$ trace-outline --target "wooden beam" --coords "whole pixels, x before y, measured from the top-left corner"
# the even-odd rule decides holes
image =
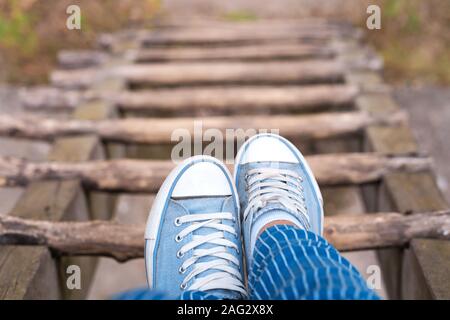
[[[358,91],[355,86],[343,85],[316,85],[300,87],[286,86],[281,88],[272,86],[210,87],[159,89],[140,91],[108,92],[104,98],[113,103],[124,112],[144,113],[146,115],[169,115],[178,116],[240,114],[259,114],[289,112],[312,112],[336,109],[350,109]],[[102,98],[90,91],[77,91],[46,87],[39,87],[25,89],[21,95],[21,103],[26,109],[37,110],[70,110],[82,101],[87,101]]]
[[[403,267],[403,276],[402,297],[409,300],[426,299],[450,300],[450,282],[447,280],[450,273],[450,242],[443,240],[419,239],[412,239],[409,247],[405,252]],[[436,268],[444,268],[437,271]]]
[[[86,161],[82,163],[52,162],[39,162],[33,163],[20,159],[3,156],[0,160],[0,186],[12,186],[25,185],[33,181],[52,179],[60,180],[75,179],[81,179],[87,188],[109,191],[144,192],[156,192],[165,178],[175,166],[172,161],[157,161],[122,159],[93,161]],[[331,154],[308,156],[307,160],[321,185],[361,184],[377,181],[389,172],[398,171],[416,172],[426,170],[431,165],[427,158],[388,158],[374,154],[362,153],[353,154]]]
[[[59,67],[63,69],[75,69],[91,67],[99,66],[107,61],[108,55],[102,51],[96,50],[63,50],[58,53],[57,59]]]
[[[326,47],[308,44],[293,44],[279,44],[277,45],[271,44],[235,47],[227,47],[217,48],[213,47],[207,48],[163,48],[142,49],[134,52],[130,52],[129,56],[133,61],[138,63],[159,62],[174,62],[187,61],[191,62],[202,61],[246,61],[269,60],[303,59],[310,58],[331,58],[336,55],[331,49]]]
[[[84,92],[73,90],[66,90],[58,88],[43,86],[36,87],[32,87],[22,88],[19,92],[19,97],[21,105],[26,109],[34,110],[38,111],[42,110],[46,111],[48,110],[55,111],[60,110],[69,112],[85,101],[88,97]]]
[[[447,262],[443,262],[438,256],[434,257],[435,265],[431,268],[422,263],[416,263],[414,257],[427,255],[423,251],[424,249],[436,255],[445,254],[445,246],[450,247],[450,243],[430,240],[426,248],[422,246],[413,246],[404,253],[402,249],[387,249],[379,250],[378,255],[390,298],[396,299],[405,298],[420,298],[432,299],[438,296],[450,296],[449,291],[441,284],[448,282]],[[449,207],[438,187],[433,172],[430,170],[426,172],[414,173],[390,173],[384,176],[380,188],[372,190],[375,199],[370,199],[372,209],[378,211],[386,211],[393,210],[403,212],[418,212],[440,210],[447,210]],[[419,150],[413,134],[406,123],[399,126],[386,127],[381,125],[368,126],[366,130],[366,150],[393,155],[418,154]],[[362,90],[368,92],[356,100],[356,105],[359,110],[385,116],[401,109],[394,100],[388,94],[380,92],[380,88],[384,86],[379,75],[372,73],[361,73],[346,77],[350,84],[359,85]]]
[[[199,63],[141,64],[117,68],[110,71],[121,77],[133,88],[212,85],[275,85],[331,83],[342,82],[344,73],[343,65],[334,60],[309,60],[311,61],[243,62]],[[91,68],[72,70],[57,70],[51,73],[51,82],[54,86],[67,89],[87,89],[94,81],[98,81],[99,76],[96,70]]]
[[[400,112],[383,117],[376,117],[363,112],[342,112],[340,113],[324,113],[312,115],[284,115],[262,116],[216,117],[192,118],[149,118],[145,119],[133,118],[92,121],[88,120],[65,120],[44,118],[28,115],[18,116],[0,115],[0,135],[14,137],[20,137],[34,139],[52,139],[59,136],[75,134],[96,134],[105,140],[128,143],[159,144],[172,144],[173,140],[182,139],[202,139],[197,136],[199,130],[203,132],[208,129],[220,130],[223,138],[227,135],[242,137],[255,134],[257,130],[277,130],[279,134],[289,138],[314,139],[322,139],[350,135],[359,133],[367,126],[377,124],[386,124],[391,125],[406,122],[406,113]]]
[[[245,86],[240,87],[184,88],[137,91],[127,91],[112,99],[122,111],[143,112],[147,114],[179,115],[203,115],[246,114],[255,114],[320,111],[332,109],[350,109],[357,94],[357,87],[342,85],[316,85],[301,87],[269,87],[263,86],[259,87]]]
[[[102,221],[80,222],[57,222],[28,220],[0,215],[0,244],[5,245],[17,244],[36,245],[46,245],[59,255],[100,255],[112,257],[119,261],[125,261],[130,259],[143,257],[144,251],[144,227]],[[417,237],[450,240],[450,211],[405,215],[398,213],[383,213],[368,215],[343,215],[325,218],[324,235],[327,240],[339,250],[343,251],[360,250],[406,245],[412,238]]]
[[[2,261],[0,269],[0,298],[5,299],[34,299],[39,298],[58,299],[64,296],[63,289],[60,285],[58,271],[60,266],[54,262],[46,247],[36,247],[32,248],[11,246],[0,247],[0,261]],[[31,219],[59,220],[66,219],[89,219],[89,214],[84,196],[79,181],[71,179],[63,181],[39,181],[30,184],[10,214],[12,216]],[[50,154],[57,154],[60,161],[82,161],[90,158],[98,146],[98,140],[91,137],[84,137],[80,138],[65,138],[58,141]],[[45,292],[40,289],[43,284],[47,288]],[[70,153],[66,153],[62,150],[74,150]]]
[[[276,25],[269,23],[265,26],[261,25],[257,26],[215,27],[211,27],[176,29],[162,29],[145,33],[141,33],[140,40],[143,46],[147,47],[188,46],[233,46],[264,43],[291,42],[324,42],[336,37],[357,38],[361,35],[356,29],[333,27],[324,25],[320,27],[315,27],[299,25]]]
[[[62,257],[56,260],[51,255],[46,247],[28,247],[2,246],[0,250],[0,298],[7,299],[80,299],[85,297],[95,270],[96,259],[89,257]],[[10,215],[33,219],[42,219],[55,221],[66,220],[88,220],[92,218],[100,219],[112,207],[108,205],[111,195],[102,195],[97,192],[83,193],[79,179],[67,179],[63,181],[37,181],[29,184]],[[103,157],[104,152],[99,139],[94,135],[57,137],[48,158],[49,161],[62,161],[70,163],[96,158]],[[113,116],[112,105],[102,104],[97,101],[86,105],[80,105],[75,111],[73,115],[77,120],[85,119],[96,120]],[[66,267],[70,265],[77,265],[82,269],[81,280],[82,286],[81,290],[69,290],[65,284],[67,279]],[[111,80],[104,83],[95,85],[93,89],[100,90],[104,87],[111,89]]]
[[[287,28],[292,27],[308,29],[322,29],[333,28],[334,30],[339,29],[350,28],[355,29],[350,24],[339,22],[330,22],[330,20],[319,18],[295,18],[291,19],[287,18],[282,20],[278,19],[268,19],[262,18],[250,21],[233,21],[219,20],[216,18],[204,18],[200,19],[193,17],[194,18],[178,19],[167,19],[155,21],[152,24],[153,30],[157,32],[161,30],[172,31],[191,29],[193,30],[212,29],[250,30],[259,29]],[[149,32],[146,28],[145,33]]]

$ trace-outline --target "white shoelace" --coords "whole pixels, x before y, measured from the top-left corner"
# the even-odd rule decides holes
[[[244,221],[250,213],[253,213],[264,207],[269,203],[278,203],[293,213],[298,213],[296,216],[307,231],[311,228],[304,195],[304,190],[302,185],[303,179],[294,171],[285,169],[269,168],[258,168],[249,170],[246,175],[248,198],[248,205],[244,212]]]
[[[198,277],[194,279],[188,290],[199,290],[203,291],[217,289],[234,290],[246,296],[246,291],[243,282],[242,276],[239,270],[241,262],[226,249],[232,247],[238,254],[240,250],[236,244],[224,237],[225,231],[239,237],[233,227],[221,223],[222,220],[229,220],[234,221],[233,214],[228,212],[214,212],[216,213],[194,214],[182,216],[174,220],[177,226],[188,224],[176,237],[177,242],[182,241],[184,237],[202,228],[211,228],[219,231],[204,235],[193,235],[191,241],[182,246],[177,253],[177,258],[182,258],[186,252],[192,250],[192,256],[184,261],[180,267],[178,272],[184,274],[188,268],[192,266],[192,270],[184,279],[180,286],[183,290],[187,288],[187,284],[190,280],[204,272],[210,270],[218,270],[203,277]],[[197,247],[205,244],[212,244],[216,246],[207,249],[198,249]],[[215,259],[205,262],[197,262],[204,257],[215,257]]]

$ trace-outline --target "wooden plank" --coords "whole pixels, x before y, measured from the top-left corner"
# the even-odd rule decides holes
[[[105,98],[113,103],[123,112],[149,116],[177,116],[245,114],[261,114],[287,112],[314,112],[328,110],[346,110],[351,108],[358,89],[354,86],[342,85],[313,85],[315,86],[294,87],[256,86],[192,88],[160,89],[137,91],[129,91],[119,92],[115,90],[107,93]],[[102,98],[91,91],[68,91],[63,89],[39,87],[35,89],[29,89],[25,90],[26,98],[22,100],[23,107],[32,110],[57,110],[68,111],[75,108],[78,102]]]
[[[343,82],[344,67],[336,61],[327,59],[327,60],[294,61],[261,62],[240,62],[196,63],[144,64],[119,67],[110,71],[124,79],[131,88],[191,86],[210,85],[275,85],[333,83]],[[83,89],[87,88],[100,77],[97,70],[92,68],[73,70],[58,70],[51,73],[51,84],[57,87],[68,89]]]
[[[20,159],[8,157],[0,158],[0,185],[13,186],[21,185],[38,180],[55,180],[80,179],[86,188],[97,190],[123,192],[156,192],[165,178],[173,168],[175,164],[171,161],[157,161],[124,159],[108,160],[86,161],[82,163],[58,162],[39,162],[33,163]],[[330,154],[307,156],[307,160],[315,174],[319,184],[326,185],[361,184],[378,181],[386,175],[392,172],[421,172],[430,168],[430,161],[425,158],[390,158],[368,153],[354,153],[352,154]]]
[[[251,86],[229,87],[163,89],[139,91],[126,91],[112,98],[119,108],[123,111],[149,115],[169,115],[177,117],[184,115],[190,116],[195,115],[202,115],[257,114],[271,114],[297,112],[315,112],[327,110],[349,110],[357,93],[357,88],[353,86],[335,85],[316,85],[300,87]]]
[[[41,247],[28,248],[18,247],[0,247],[0,261],[2,261],[2,272],[0,272],[0,296],[5,299],[60,298],[66,294],[61,286],[56,272],[51,273],[59,268],[52,260],[47,248]],[[35,219],[59,220],[76,215],[78,219],[88,219],[90,214],[85,210],[74,211],[75,203],[81,203],[85,201],[78,181],[74,180],[59,182],[55,181],[37,182],[32,184],[27,188],[10,215]],[[71,145],[71,150],[79,150],[77,156],[74,151],[66,160],[73,161],[73,157],[77,157],[79,161],[88,159],[98,144],[98,140],[90,137],[86,137],[66,142]],[[65,154],[57,149],[61,148],[61,144],[55,144],[54,153]],[[37,286],[46,283],[47,290],[44,292]],[[62,143],[65,149],[67,144]]]
[[[231,136],[242,138],[250,136],[263,131],[272,131],[289,138],[299,138],[303,140],[315,140],[348,136],[360,133],[369,125],[393,125],[405,122],[406,116],[404,112],[390,114],[383,117],[371,115],[365,112],[354,112],[323,113],[308,115],[291,115],[214,117],[192,118],[187,117],[179,118],[149,118],[143,119],[135,118],[99,120],[66,120],[43,118],[30,115],[17,116],[5,115],[0,115],[0,135],[36,139],[51,139],[57,136],[77,134],[95,134],[107,141],[130,143],[157,144],[169,144],[185,139],[201,139],[204,132],[209,129],[219,130],[223,137]]]
[[[381,185],[379,192],[380,203],[378,209],[381,210],[397,210],[401,212],[418,212],[426,208],[426,210],[440,210],[449,208],[437,186],[434,175],[430,172],[423,172],[412,174],[390,174],[385,176]],[[413,280],[419,283],[424,275],[416,274],[409,259],[403,260],[403,251],[398,249],[384,249],[379,252],[379,258],[386,271],[384,275],[390,279],[386,281],[391,298],[403,298],[402,293],[407,291],[407,287],[411,285]],[[446,267],[435,265],[433,272],[438,273]],[[407,278],[411,282],[408,284],[401,281]]]
[[[436,183],[435,177],[432,172],[423,172],[419,173],[391,173],[384,176],[379,189],[371,187],[365,190],[366,201],[371,209],[378,211],[394,210],[402,212],[412,212],[447,209],[448,205],[444,199]],[[378,255],[390,298],[396,299],[411,297],[408,293],[412,287],[425,287],[419,285],[425,279],[441,279],[449,276],[440,272],[446,270],[445,266],[436,265],[432,268],[424,269],[427,274],[417,273],[418,268],[412,257],[419,255],[422,247],[411,247],[404,258],[402,249],[387,249],[379,250]],[[372,151],[394,155],[415,154],[419,153],[417,144],[408,126],[404,124],[398,127],[392,126],[388,128],[379,125],[366,128],[366,138],[365,149]],[[393,99],[381,90],[384,85],[378,74],[360,73],[353,76],[347,76],[348,83],[359,85],[362,90],[370,93],[357,99],[356,105],[359,110],[367,111],[373,114],[390,114],[400,109]],[[430,288],[438,288],[438,283],[428,284]],[[428,294],[424,290],[423,297]],[[419,296],[416,291],[413,295]]]
[[[351,37],[357,38],[361,35],[357,31],[350,29],[331,27],[326,26],[322,27],[310,27],[299,25],[274,25],[269,23],[268,25],[255,27],[255,26],[227,28],[206,28],[166,29],[159,30],[152,32],[142,33],[140,37],[140,41],[144,47],[191,46],[233,46],[264,43],[273,43],[290,41],[293,42],[315,42],[319,41],[324,42],[339,36],[350,38]]]
[[[59,88],[44,86],[39,86],[35,87],[31,87],[23,88],[19,91],[19,95],[21,106],[26,109],[39,111],[42,110],[60,111],[61,110],[70,112],[89,98],[82,92],[75,90],[64,90]]]
[[[83,222],[62,222],[36,221],[11,217],[0,216],[0,243],[9,244],[47,245],[60,255],[102,255],[112,257],[120,261],[142,257],[144,253],[144,225],[127,225],[114,222],[99,221]],[[371,249],[395,246],[404,246],[414,237],[450,240],[450,210],[440,212],[430,212],[405,215],[398,213],[381,213],[369,215],[344,215],[329,217],[325,220],[324,237],[339,250],[346,251]]]
[[[401,126],[392,127],[380,126],[371,126],[366,129],[367,144],[370,144],[369,150],[375,150],[380,153],[388,155],[412,155],[417,154],[418,151],[417,142],[410,129],[406,124]]]
[[[29,299],[62,299],[62,294],[59,284],[58,271],[53,259],[48,249],[43,247],[21,246],[22,247],[12,246],[0,246],[0,300],[6,300]]]
[[[322,46],[292,43],[294,44],[281,44],[275,45],[271,44],[235,47],[209,48],[163,48],[142,49],[134,52],[130,52],[129,56],[131,60],[137,63],[160,62],[178,62],[183,61],[187,62],[210,61],[250,61],[273,60],[292,60],[312,58],[331,58],[335,56],[334,52],[328,48]]]
[[[351,186],[328,186],[321,189],[324,201],[324,211],[326,216],[331,216],[345,214],[360,214],[366,211],[364,203],[361,192],[359,187]]]
[[[405,174],[399,173],[391,173],[385,176],[383,180],[384,186],[387,190],[388,194],[394,203],[397,209],[402,212],[416,212],[426,210],[442,210],[447,209],[448,205],[437,185],[435,177],[432,172],[418,172]]]
[[[422,239],[412,239],[410,249],[406,250],[403,264],[402,295],[404,299],[435,299],[450,300],[450,282],[448,276],[450,273],[450,241],[445,241]],[[435,268],[444,268],[439,270]]]
[[[5,278],[0,276],[0,291],[5,299],[52,298],[81,299],[86,295],[96,266],[96,259],[85,257],[63,257],[56,262],[52,260],[46,248],[38,247],[32,248],[28,259],[23,259],[22,248],[14,247],[6,251],[0,250],[0,256],[4,257]],[[97,192],[92,192],[86,195],[82,191],[80,181],[73,179],[64,181],[47,181],[32,183],[26,190],[23,196],[18,202],[11,215],[36,219],[65,220],[83,220],[109,218],[104,215],[112,212],[111,195]],[[103,158],[104,152],[97,137],[90,135],[78,137],[57,138],[47,159],[53,161],[57,160],[61,161],[74,162]],[[113,115],[111,107],[101,103],[91,103],[80,107],[73,116],[79,119],[99,119]],[[82,290],[70,290],[65,287],[66,271],[68,265],[77,265],[82,269],[81,278]],[[19,260],[22,267],[16,268]]]
[[[106,62],[109,57],[106,53],[98,50],[63,50],[58,53],[57,59],[59,67],[63,69],[75,69],[98,66]]]

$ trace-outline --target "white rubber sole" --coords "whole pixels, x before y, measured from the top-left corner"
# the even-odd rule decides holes
[[[313,186],[315,194],[320,205],[320,221],[321,221],[318,232],[319,232],[319,235],[323,235],[323,223],[324,217],[323,202],[323,198],[320,189],[313,173],[306,160],[302,154],[290,141],[285,138],[275,134],[267,133],[261,133],[263,134],[258,134],[250,138],[242,145],[237,154],[235,159],[235,163],[233,175],[233,180],[236,186],[237,182],[238,166],[241,164],[244,153],[250,144],[256,140],[266,137],[274,138],[278,139],[288,146],[291,151],[295,154],[299,161],[303,166]],[[281,161],[279,154],[276,153],[267,148],[265,148],[258,151],[259,153],[264,154],[264,159],[261,161]],[[289,156],[285,162],[291,162]],[[269,157],[273,154],[272,158]]]
[[[220,168],[230,183],[231,192],[227,193],[234,196],[236,205],[239,211],[239,201],[232,177],[226,166],[216,158],[209,156],[199,155],[187,159],[174,168],[167,177],[160,188],[156,196],[149,214],[146,226],[145,235],[145,260],[147,280],[149,286],[151,289],[154,281],[154,276],[153,272],[154,268],[154,263],[155,249],[158,245],[161,219],[168,203],[169,199],[173,197],[173,192],[176,185],[188,168],[197,163],[202,162],[212,163]],[[211,179],[213,181],[207,181],[209,186],[213,186],[209,191],[214,190],[221,196],[225,195],[223,191],[224,186],[220,186],[218,185],[214,187],[214,183],[222,183],[224,182]],[[193,190],[192,196],[202,196],[197,192]],[[187,196],[187,189],[186,192],[183,196]],[[199,174],[202,172],[197,172],[195,173]]]

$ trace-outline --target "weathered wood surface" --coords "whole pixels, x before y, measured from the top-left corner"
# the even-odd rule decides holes
[[[27,247],[5,246],[0,248],[0,299],[80,299],[85,297],[89,289],[89,285],[95,271],[96,259],[89,257],[62,257],[56,260],[51,256],[46,247]],[[103,195],[95,191],[85,194],[78,179],[68,179],[63,181],[37,181],[29,184],[10,215],[24,217],[31,219],[60,220],[85,220],[106,218],[105,214],[111,213],[112,204],[110,195]],[[77,136],[57,137],[48,158],[49,161],[63,161],[67,163],[87,160],[104,156],[104,151],[97,136],[90,135]],[[113,116],[113,107],[96,102],[85,105],[80,105],[72,116],[78,119],[88,119],[93,120]],[[66,267],[74,264],[79,266],[83,271],[81,275],[82,290],[70,290],[64,285],[67,277]],[[101,84],[97,84],[92,88],[100,90],[111,85],[111,81]]]
[[[67,110],[74,109],[84,101],[90,98],[84,92],[76,90],[67,90],[51,87],[40,86],[38,87],[34,87],[24,88],[19,91],[19,95],[21,104],[25,109],[40,110]]]
[[[34,163],[12,157],[2,157],[0,161],[0,186],[11,186],[24,185],[36,180],[55,179],[81,179],[86,187],[96,189],[110,191],[145,192],[156,192],[165,178],[175,166],[172,161],[159,161],[123,159],[96,161],[87,161],[80,163],[48,162],[40,162]],[[351,154],[330,154],[309,156],[307,159],[318,181],[322,185],[359,184],[377,181],[390,172],[416,172],[425,170],[430,167],[430,160],[426,158],[390,158],[368,153],[355,153]]]
[[[153,30],[184,30],[188,28],[196,29],[205,27],[219,29],[223,28],[230,29],[235,29],[239,30],[243,29],[268,28],[272,28],[276,27],[280,28],[295,27],[301,27],[307,29],[340,28],[355,29],[351,25],[345,22],[333,21],[321,18],[292,18],[274,19],[260,18],[256,20],[248,21],[228,21],[215,18],[201,17],[201,20],[196,17],[187,17],[180,19],[175,17],[175,19],[168,17],[168,19],[152,21]],[[148,32],[148,30],[143,31]]]
[[[276,84],[280,85],[295,84],[335,83],[343,80],[344,66],[334,60],[317,60],[305,61],[247,62],[187,63],[169,63],[131,65],[110,70],[110,72],[122,78],[133,88],[154,87],[166,87],[200,85],[267,85]],[[97,69],[92,68],[72,70],[57,70],[51,73],[51,83],[57,87],[69,89],[84,89],[89,87],[93,81],[98,81]]]
[[[132,118],[91,121],[87,120],[68,120],[52,119],[27,115],[18,116],[0,115],[0,135],[14,137],[20,137],[34,139],[52,139],[59,136],[75,134],[95,134],[106,140],[128,143],[159,144],[169,144],[182,138],[195,138],[194,131],[212,129],[219,130],[225,138],[227,130],[229,136],[243,138],[247,135],[255,134],[257,130],[279,130],[279,134],[289,138],[314,139],[321,139],[356,134],[369,125],[380,124],[392,125],[406,122],[406,115],[403,111],[383,117],[377,117],[364,112],[340,112],[338,113],[322,113],[311,115],[283,115],[261,116],[217,117],[189,118]]]
[[[151,47],[166,46],[215,46],[244,45],[262,43],[273,43],[290,41],[293,42],[315,42],[319,41],[324,42],[334,38],[342,37],[351,38],[358,38],[362,35],[358,30],[346,28],[338,28],[337,26],[325,25],[321,27],[318,26],[296,25],[269,24],[265,26],[250,26],[220,27],[198,28],[200,27],[177,29],[162,29],[145,33],[141,33],[140,40],[143,46]]]
[[[148,90],[135,92],[131,91],[125,92],[117,96],[115,102],[121,110],[147,112],[163,114],[168,113],[175,115],[180,114],[194,115],[229,114],[258,114],[268,113],[320,111],[327,109],[351,107],[353,101],[357,94],[357,88],[353,86],[339,85],[317,85],[302,87],[241,87],[172,89]]]
[[[187,48],[161,48],[143,49],[131,52],[129,56],[132,61],[139,63],[153,62],[206,61],[213,61],[234,60],[238,61],[273,60],[300,59],[323,57],[321,58],[330,58],[335,56],[335,52],[328,47],[304,44],[282,44],[274,45],[272,44],[236,47],[214,48],[197,48],[193,47]]]
[[[59,66],[64,69],[74,69],[90,67],[101,65],[101,64],[106,62],[108,58],[107,54],[101,51],[95,50],[79,50],[75,51],[67,50],[63,50],[58,53],[57,59]]]
[[[256,32],[291,32],[294,30],[299,30],[312,33],[325,31],[330,32],[334,32],[338,35],[353,34],[360,34],[362,32],[347,22],[330,21],[325,19],[268,19],[259,19],[255,21],[228,21],[213,19],[205,19],[203,16],[202,19],[178,19],[175,21],[156,21],[152,24],[153,30],[144,29],[139,32],[146,36],[154,34],[164,34],[169,33],[176,34],[188,32],[189,33],[197,32],[201,30],[205,30],[210,33],[221,35],[222,32],[235,33],[243,33],[250,34]]]
[[[446,283],[449,283],[448,262],[440,259],[440,255],[444,255],[450,246],[450,242],[429,240],[426,246],[413,246],[405,252],[399,249],[383,249],[378,252],[381,267],[390,298],[397,299],[403,298],[410,299],[432,299],[438,297],[450,297],[450,292]],[[435,175],[431,171],[412,173],[390,173],[384,176],[380,188],[375,190],[370,190],[373,196],[368,198],[372,210],[381,211],[419,212],[441,210],[445,210],[449,208],[437,185]],[[381,125],[374,125],[366,128],[366,150],[394,155],[419,154],[419,149],[410,128],[406,125],[386,127]],[[356,102],[357,108],[375,114],[388,115],[401,109],[387,93],[371,93],[359,97]],[[378,74],[368,73],[362,73],[347,77],[350,83],[360,85],[363,91],[376,92],[383,84]],[[424,250],[435,253],[433,266],[417,262],[417,257],[428,255]]]
[[[53,261],[46,247],[36,247],[32,248],[11,246],[0,247],[0,299],[36,299],[41,298],[57,299],[62,298],[64,294],[59,281],[59,265]],[[30,219],[60,220],[89,219],[89,214],[84,196],[79,181],[73,179],[61,181],[40,181],[29,184],[25,191],[10,214],[12,216]],[[89,159],[94,155],[94,151],[98,146],[98,139],[90,137],[83,137],[79,138],[62,138],[57,141],[48,158],[64,161],[81,161]],[[90,275],[84,274],[83,279]]]
[[[416,238],[411,241],[410,248],[406,250],[404,255],[402,275],[402,299],[431,299],[450,300],[450,281],[447,280],[450,273],[450,245],[449,241]]]
[[[24,107],[28,109],[41,110],[59,109],[61,110],[74,108],[81,101],[86,101],[97,98],[104,98],[114,104],[122,111],[136,111],[151,115],[165,115],[169,114],[178,115],[255,114],[290,112],[310,112],[332,109],[343,109],[350,108],[358,92],[357,87],[346,85],[315,85],[314,86],[292,87],[256,86],[193,88],[157,89],[151,90],[115,92],[106,93],[104,97],[96,97],[93,91],[77,91],[43,87],[24,91],[21,101]]]
[[[102,255],[112,257],[119,261],[126,261],[130,259],[144,257],[144,226],[125,225],[113,222],[96,221],[88,222],[60,222],[36,221],[4,216],[0,216],[0,244],[7,244],[46,245],[59,255]],[[412,238],[417,237],[450,240],[450,211],[410,214],[409,216],[398,213],[383,213],[367,215],[343,215],[325,218],[324,237],[339,250],[346,251],[371,249],[406,245]]]

